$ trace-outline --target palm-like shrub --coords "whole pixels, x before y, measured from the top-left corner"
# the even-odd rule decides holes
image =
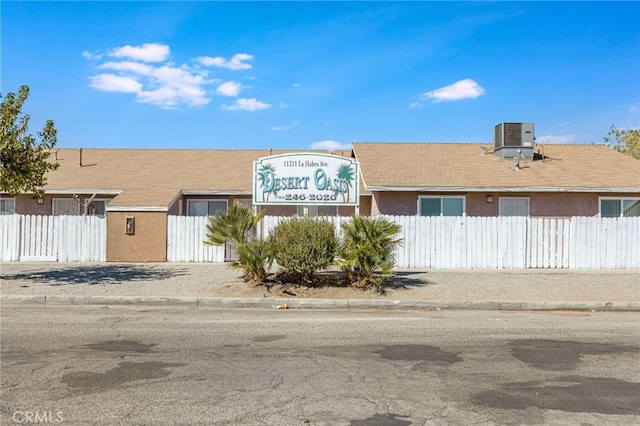
[[[266,212],[262,211],[254,216],[250,208],[239,203],[235,203],[225,212],[219,212],[214,216],[209,218],[207,226],[207,237],[206,244],[217,245],[229,244],[235,248],[239,259],[235,266],[244,270],[244,280],[262,282],[266,278],[267,272],[273,262],[273,247],[269,242],[254,237],[254,230]]]
[[[328,219],[291,217],[279,223],[269,236],[269,241],[273,244],[276,262],[284,268],[299,275],[308,282],[312,282],[314,273],[331,265],[335,257],[338,242],[333,224]]]
[[[343,224],[338,254],[337,263],[341,270],[345,272],[352,285],[362,287],[371,286],[381,293],[386,280],[392,277],[395,264],[394,249],[402,243],[402,239],[397,237],[402,227],[384,218],[376,218],[360,216],[353,216],[349,221]]]
[[[273,245],[268,241],[261,239],[253,239],[241,244],[237,248],[237,254],[240,261],[235,266],[243,270],[245,281],[250,281],[258,283],[262,283],[267,279],[268,271],[274,262],[274,254]]]
[[[252,236],[252,232],[265,214],[267,210],[263,210],[256,215],[254,215],[248,206],[239,203],[235,203],[225,212],[219,212],[214,216],[209,218],[209,222],[207,225],[207,240],[204,242],[211,245],[222,245],[230,242],[237,246],[248,241]]]

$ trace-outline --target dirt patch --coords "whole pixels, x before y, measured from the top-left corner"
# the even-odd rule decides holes
[[[216,288],[216,296],[239,297],[274,297],[340,299],[396,297],[400,295],[411,297],[412,290],[416,295],[421,292],[429,285],[429,281],[424,277],[426,273],[399,272],[386,284],[382,293],[371,287],[359,287],[351,285],[343,273],[335,271],[327,271],[314,274],[313,281],[307,281],[295,275],[281,272],[270,275],[267,281],[263,283],[247,283],[240,280],[236,283],[228,283],[223,288]]]

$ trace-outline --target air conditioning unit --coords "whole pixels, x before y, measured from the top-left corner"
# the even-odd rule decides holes
[[[503,122],[494,127],[493,145],[495,154],[504,160],[513,159],[520,154],[526,161],[533,161],[534,125],[532,122]]]

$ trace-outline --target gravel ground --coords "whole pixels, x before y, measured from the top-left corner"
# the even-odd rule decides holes
[[[362,290],[349,287],[326,287],[308,288],[292,283],[284,294],[279,284],[270,288],[243,283],[240,272],[228,264],[174,263],[17,263],[0,263],[0,293],[4,295],[55,295],[193,297],[256,297],[339,298],[358,299],[375,298],[425,300],[511,301],[612,302],[640,302],[640,270],[578,271],[550,270],[399,270],[384,296],[369,290]]]

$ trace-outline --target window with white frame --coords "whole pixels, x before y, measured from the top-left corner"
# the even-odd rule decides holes
[[[420,196],[418,203],[419,205],[418,212],[420,216],[463,216],[465,213],[465,198],[460,196]]]
[[[13,198],[3,198],[1,199],[0,200],[0,215],[10,215],[15,214],[15,199]]]
[[[600,217],[635,217],[640,216],[640,198],[613,198],[605,197],[600,199]]]
[[[213,216],[219,211],[225,212],[227,209],[227,200],[188,200],[187,205],[187,216]]]
[[[530,216],[530,201],[529,197],[499,197],[499,216]]]
[[[297,205],[297,216],[307,216],[311,217],[324,216],[337,216],[337,206],[315,205]]]
[[[80,215],[80,203],[72,198],[54,198],[52,202],[52,213],[54,216],[71,215]]]
[[[86,214],[92,216],[105,217],[106,215],[106,206],[110,200],[94,200],[87,206]]]

